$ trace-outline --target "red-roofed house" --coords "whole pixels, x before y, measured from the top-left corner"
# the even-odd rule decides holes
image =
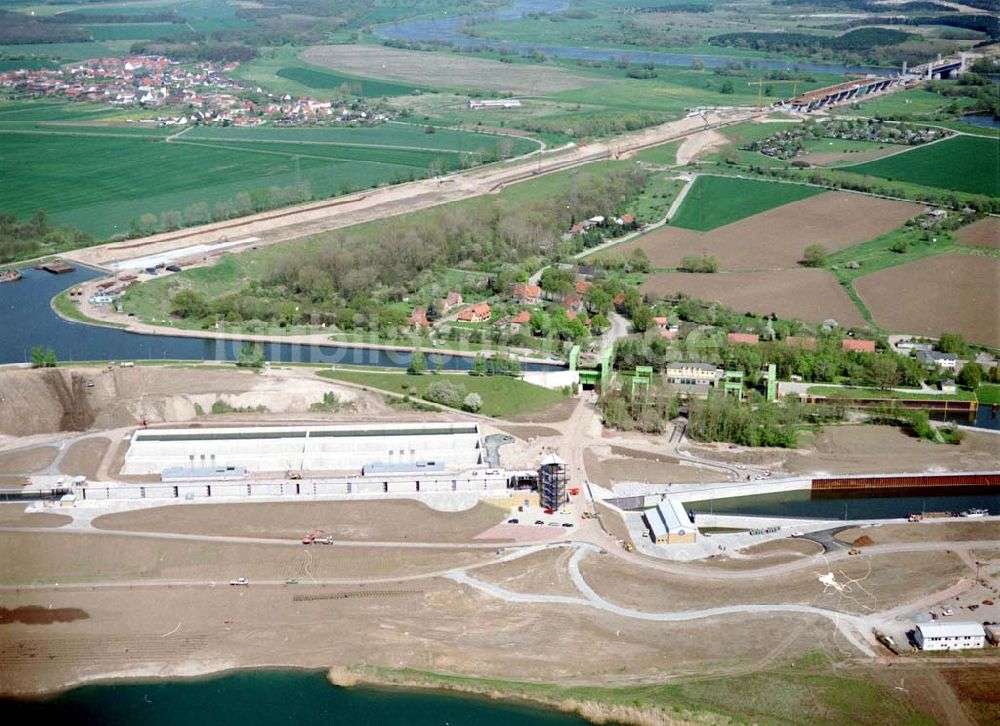
[[[575,285],[575,289],[577,293],[583,295],[592,287],[592,283],[585,281],[578,281]]]
[[[417,305],[413,310],[411,314],[407,319],[407,325],[410,327],[417,327],[428,326],[429,322],[426,316],[426,309]]]
[[[539,286],[521,283],[514,283],[512,296],[515,302],[523,304],[537,304],[541,298],[541,290]]]
[[[454,291],[450,291],[442,303],[443,312],[447,312],[453,308],[463,304],[463,299],[460,293]]]
[[[727,337],[727,341],[729,345],[737,345],[741,344],[750,345],[757,345],[759,341],[759,337],[757,334],[737,333],[729,333]]]
[[[488,321],[491,316],[491,311],[490,306],[486,303],[477,303],[460,312],[457,317],[458,320],[464,322],[479,323]]]
[[[514,332],[518,332],[522,326],[526,325],[530,322],[531,314],[528,310],[522,310],[514,317],[509,322],[510,329]]]
[[[842,339],[842,350],[850,352],[869,353],[875,353],[875,341],[868,340]]]
[[[578,294],[572,293],[564,296],[562,303],[563,307],[570,311],[579,311],[583,305],[583,297]]]
[[[668,340],[675,340],[678,332],[678,327],[669,325],[668,318],[666,317],[654,317],[653,320],[657,327],[658,332],[660,336]]]

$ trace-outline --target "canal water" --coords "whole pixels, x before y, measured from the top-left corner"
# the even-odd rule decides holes
[[[58,275],[32,269],[23,270],[24,278],[17,282],[0,284],[0,364],[31,361],[31,348],[39,345],[53,347],[60,361],[165,359],[178,360],[236,360],[242,344],[238,341],[225,341],[203,338],[140,335],[119,330],[66,321],[53,312],[49,304],[53,297],[67,288],[98,276],[98,271],[78,265],[75,272]],[[275,362],[294,362],[391,367],[405,367],[409,364],[410,352],[326,345],[322,346],[285,343],[264,343],[265,359]],[[469,370],[474,360],[465,356],[440,355],[445,370]],[[553,370],[553,365],[524,363],[522,370]]]
[[[1000,129],[1000,119],[993,115],[988,113],[982,114],[969,114],[961,116],[960,120],[965,123],[971,125],[989,129]]]
[[[987,487],[967,488],[948,488],[914,490],[901,490],[897,492],[873,491],[866,495],[855,492],[814,492],[807,490],[720,499],[687,503],[686,508],[697,513],[733,514],[753,516],[793,517],[824,519],[873,519],[904,518],[913,513],[950,511],[956,514],[971,508],[986,508],[993,514],[1000,514],[1000,488]]]
[[[567,8],[569,4],[561,0],[516,0],[513,4],[490,14],[403,21],[378,27],[373,31],[376,36],[388,40],[429,43],[446,42],[461,48],[484,47],[497,50],[504,49],[520,54],[526,54],[538,50],[548,56],[571,60],[598,61],[602,62],[619,60],[625,54],[633,64],[650,62],[660,65],[689,67],[696,59],[708,67],[721,67],[729,63],[743,61],[739,57],[719,55],[702,55],[622,49],[598,48],[563,45],[547,45],[485,39],[465,36],[460,31],[461,26],[471,19],[479,21],[518,19],[529,13],[548,12],[559,12]],[[802,62],[791,60],[771,60],[754,58],[750,61],[758,68],[773,70],[796,70],[813,73],[848,74],[877,74],[896,73],[896,69]]]
[[[0,700],[0,718],[6,724],[71,724],[113,726],[208,726],[235,724],[242,726],[308,726],[314,724],[332,726],[584,726],[585,720],[555,711],[485,698],[428,691],[364,687],[345,689],[332,686],[322,673],[311,671],[246,671],[205,679],[91,686],[77,688],[49,699],[24,701]]]

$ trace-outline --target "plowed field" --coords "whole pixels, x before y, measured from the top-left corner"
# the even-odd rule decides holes
[[[982,247],[1000,248],[1000,218],[988,217],[960,229],[954,236],[960,244]]]
[[[642,287],[642,292],[656,296],[671,295],[679,292],[699,299],[718,302],[738,312],[750,312],[763,315],[774,313],[781,318],[802,320],[808,322],[822,322],[831,318],[843,326],[864,325],[863,318],[830,272],[816,269],[796,269],[753,272],[741,272],[710,274],[660,273],[651,276]]]
[[[708,255],[718,257],[722,269],[764,269],[797,267],[805,247],[811,244],[820,244],[832,252],[872,239],[899,226],[922,211],[922,205],[877,199],[856,194],[829,192],[779,207],[704,233],[668,226],[614,250],[615,255],[640,247],[649,255],[654,267],[677,268],[683,257]]]
[[[879,271],[855,280],[855,288],[868,307],[877,323],[890,330],[937,337],[943,332],[959,332],[969,341],[992,346],[1000,345],[1000,259],[968,255],[942,255]]]

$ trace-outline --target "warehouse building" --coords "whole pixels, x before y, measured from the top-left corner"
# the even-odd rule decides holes
[[[138,430],[133,434],[121,474],[127,475],[158,475],[171,470],[233,470],[251,472],[337,472],[360,473],[365,466],[394,465],[400,472],[418,468],[452,472],[467,470],[482,463],[484,454],[478,423],[354,424]]]
[[[654,508],[645,511],[644,516],[653,542],[657,544],[669,544],[694,543],[697,538],[697,528],[686,511],[682,501],[675,499],[664,499]]]
[[[915,632],[915,640],[919,648],[926,651],[949,650],[957,650],[983,648],[985,644],[986,634],[983,626],[975,622],[935,622],[917,624]]]

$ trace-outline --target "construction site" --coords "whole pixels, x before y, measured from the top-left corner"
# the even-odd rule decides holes
[[[0,371],[0,478],[7,502],[0,505],[0,535],[7,558],[0,572],[0,604],[10,616],[0,648],[5,694],[40,693],[119,674],[192,675],[239,667],[291,664],[307,667],[415,669],[496,679],[516,671],[524,681],[624,683],[693,669],[725,676],[764,656],[784,663],[818,651],[879,678],[877,663],[887,658],[913,676],[945,683],[949,676],[921,658],[917,641],[923,625],[954,611],[956,620],[1000,621],[1000,522],[996,516],[937,518],[914,524],[901,519],[709,514],[704,508],[732,493],[787,492],[812,484],[834,459],[852,476],[914,471],[933,462],[970,476],[999,469],[993,434],[971,434],[949,458],[922,459],[924,449],[876,429],[835,431],[814,449],[783,453],[695,444],[678,431],[662,437],[604,431],[589,390],[529,419],[501,420],[467,414],[397,411],[375,392],[318,378],[310,368],[276,366],[266,375],[215,366],[85,367]],[[322,413],[309,409],[331,391],[342,405]],[[73,618],[45,619],[32,614],[40,603]],[[685,642],[664,664],[664,641]],[[939,713],[947,703],[928,698],[921,708]],[[749,634],[737,640],[726,636],[736,624]],[[205,413],[222,399],[228,413]]]

